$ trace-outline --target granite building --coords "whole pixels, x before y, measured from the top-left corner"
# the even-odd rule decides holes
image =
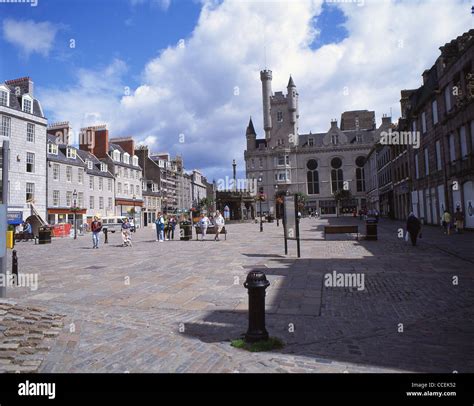
[[[331,120],[329,130],[319,133],[299,134],[298,128],[299,114],[298,100],[299,96],[295,83],[291,76],[288,83],[286,96],[280,91],[273,93],[271,88],[272,72],[264,69],[260,75],[262,81],[264,138],[258,138],[251,118],[246,130],[247,146],[245,157],[247,178],[258,183],[258,187],[267,197],[262,206],[262,212],[272,214],[276,212],[275,199],[276,193],[286,192],[295,193],[299,192],[309,195],[305,210],[318,212],[328,216],[337,216],[336,202],[332,193],[344,188],[351,192],[352,198],[342,202],[341,213],[348,213],[366,206],[366,199],[364,166],[367,155],[377,139],[378,133],[391,123],[389,118],[383,119],[381,126],[376,128],[374,111],[364,110],[350,111],[342,113],[340,127],[335,119]]]
[[[446,208],[452,213],[459,207],[465,214],[465,227],[474,228],[474,28],[439,48],[441,53],[432,67],[423,72],[423,84],[417,89],[402,91],[402,114],[408,130],[421,132],[421,144],[417,149],[410,146],[408,150],[410,162],[411,182],[411,209],[428,224],[439,224],[441,215]]]
[[[8,138],[10,142],[9,182],[8,189],[9,193],[8,209],[9,215],[24,220],[31,216],[31,220],[35,233],[38,226],[46,221],[46,183],[47,175],[46,166],[47,120],[44,115],[40,102],[34,96],[34,85],[32,80],[28,77],[10,80],[0,84],[0,136]]]

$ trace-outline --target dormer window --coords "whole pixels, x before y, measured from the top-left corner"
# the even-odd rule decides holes
[[[361,134],[357,134],[356,137],[356,141],[357,143],[361,143],[362,142],[362,138]]]
[[[26,112],[27,113],[32,114],[33,99],[29,96],[28,95],[24,95],[22,99],[22,111]]]
[[[0,86],[0,105],[5,106],[9,106],[9,98],[10,90],[5,86]]]
[[[93,168],[93,162],[91,160],[87,160],[87,166],[89,170],[92,170]]]
[[[120,151],[116,150],[114,150],[113,153],[113,159],[114,161],[118,161],[119,163],[120,159]]]
[[[277,113],[277,122],[283,122],[283,112],[279,111]]]
[[[137,156],[133,156],[133,164],[134,166],[138,166],[138,158]]]
[[[48,153],[54,155],[58,155],[58,145],[53,143],[48,143]]]
[[[310,146],[310,147],[314,146],[314,138],[309,138],[308,141],[308,146]]]
[[[124,153],[123,156],[123,162],[127,164],[131,163],[130,162],[130,155],[128,153]]]
[[[68,146],[66,153],[67,158],[74,159],[76,159],[76,150],[72,148],[69,148]]]
[[[331,136],[331,141],[333,145],[337,145],[338,143],[338,135],[336,134]]]
[[[283,139],[277,139],[277,146],[283,146],[284,144],[284,143]]]
[[[108,167],[106,163],[101,163],[100,170],[103,172],[107,172],[108,168]]]

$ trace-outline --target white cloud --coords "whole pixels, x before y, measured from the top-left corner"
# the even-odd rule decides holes
[[[33,53],[37,53],[43,56],[47,56],[51,50],[57,32],[60,28],[60,26],[47,21],[41,22],[35,22],[32,20],[23,20],[5,19],[2,26],[4,39],[8,42],[20,48],[21,53],[26,57]]]
[[[257,132],[262,137],[261,91],[259,73],[264,64],[264,45],[266,46],[267,66],[273,70],[273,91],[286,90],[288,76],[292,74],[300,95],[300,132],[328,130],[330,118],[339,118],[343,111],[351,109],[374,109],[379,117],[392,109],[394,119],[398,118],[400,89],[419,87],[423,70],[432,66],[439,53],[438,47],[471,28],[470,6],[467,1],[379,2],[364,1],[364,5],[341,3],[330,7],[340,7],[347,17],[348,37],[339,43],[326,45],[314,51],[310,45],[318,35],[317,18],[321,11],[321,1],[301,0],[297,2],[211,1],[204,3],[197,26],[183,46],[170,46],[144,66],[141,85],[127,95],[123,94],[123,62],[115,61],[108,70],[82,71],[77,86],[69,91],[44,90],[42,102],[53,114],[55,120],[83,120],[85,109],[100,113],[100,119],[109,124],[112,135],[134,135],[138,141],[149,140],[157,150],[183,154],[186,168],[201,168],[211,177],[220,177],[230,171],[232,159],[236,158],[242,171],[245,130],[249,115],[253,116]],[[185,136],[183,144],[179,142],[181,132]],[[234,95],[234,88],[238,86],[238,95]],[[349,94],[343,94],[346,86]]]

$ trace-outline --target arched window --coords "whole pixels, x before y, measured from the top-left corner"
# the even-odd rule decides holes
[[[365,190],[365,175],[364,171],[365,157],[361,156],[358,156],[355,162],[357,167],[356,170],[356,182],[357,192],[364,192]]]
[[[310,195],[315,194],[319,194],[319,175],[317,169],[318,165],[316,160],[314,159],[310,159],[307,163],[307,182],[308,194]]]
[[[341,159],[336,157],[331,160],[331,168],[332,166],[331,174],[332,192],[334,193],[335,191],[343,189],[343,170],[341,169],[342,165],[342,163]]]

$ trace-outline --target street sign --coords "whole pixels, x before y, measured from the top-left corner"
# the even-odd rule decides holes
[[[6,243],[7,221],[7,206],[4,204],[0,204],[0,256],[1,258],[5,257],[6,253]]]
[[[18,225],[22,223],[23,221],[23,212],[21,211],[10,211],[8,212],[7,213],[7,220],[9,225]]]
[[[296,239],[296,219],[295,200],[293,195],[284,197],[284,204],[285,226],[285,233],[287,239]]]
[[[297,255],[300,259],[300,238],[299,227],[298,204],[298,197],[296,194],[289,196],[284,196],[284,215],[283,220],[284,232],[285,254],[286,256],[288,253],[288,247],[287,240],[296,240],[297,244]]]

